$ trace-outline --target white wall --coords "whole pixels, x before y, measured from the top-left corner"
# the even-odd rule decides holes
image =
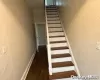
[[[66,33],[68,36],[68,38],[70,42],[74,55],[75,58],[78,65],[79,69],[81,73],[81,75],[91,75],[89,74],[99,75],[100,77],[100,50],[97,50],[96,47],[97,45],[95,44],[99,41],[100,43],[100,0],[60,0],[65,4],[61,6],[61,13],[63,22],[64,22]]]
[[[24,1],[25,0],[0,0],[0,49],[5,48],[6,53],[4,54],[1,53],[2,51],[1,49],[0,55],[0,80],[20,80],[26,68],[31,57],[32,56],[35,49],[35,41],[34,30],[34,26],[32,26],[32,19],[31,19],[32,17],[29,9]]]
[[[34,20],[36,23],[42,22],[45,22],[45,10],[44,12],[45,5],[45,1],[43,0],[27,0],[27,2],[31,8],[32,10],[33,8]]]

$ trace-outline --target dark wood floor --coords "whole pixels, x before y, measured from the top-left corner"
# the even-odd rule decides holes
[[[46,47],[39,47],[39,53],[38,51],[35,57],[29,72],[27,77],[26,80],[49,80],[48,71],[48,65],[47,54]]]

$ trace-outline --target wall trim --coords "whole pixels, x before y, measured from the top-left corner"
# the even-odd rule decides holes
[[[21,78],[21,80],[26,80],[27,75],[31,66],[34,59],[36,52],[36,48],[33,53],[32,57],[31,57],[29,62]]]

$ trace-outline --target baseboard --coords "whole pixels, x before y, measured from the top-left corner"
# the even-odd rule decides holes
[[[26,80],[26,78],[30,68],[34,58],[36,53],[36,50],[35,50],[27,66],[21,78],[21,80]]]

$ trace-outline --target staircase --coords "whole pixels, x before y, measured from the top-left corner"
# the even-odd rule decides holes
[[[77,70],[75,67],[74,62],[72,58],[72,55],[70,53],[69,45],[68,45],[64,30],[61,23],[59,15],[57,8],[58,7],[51,5],[53,6],[46,6],[45,10],[47,11],[45,12],[46,18],[46,25],[47,35],[47,39],[48,45],[47,43],[48,52],[48,56],[49,72],[49,79],[52,80],[72,80],[71,75],[77,76],[78,75]]]

